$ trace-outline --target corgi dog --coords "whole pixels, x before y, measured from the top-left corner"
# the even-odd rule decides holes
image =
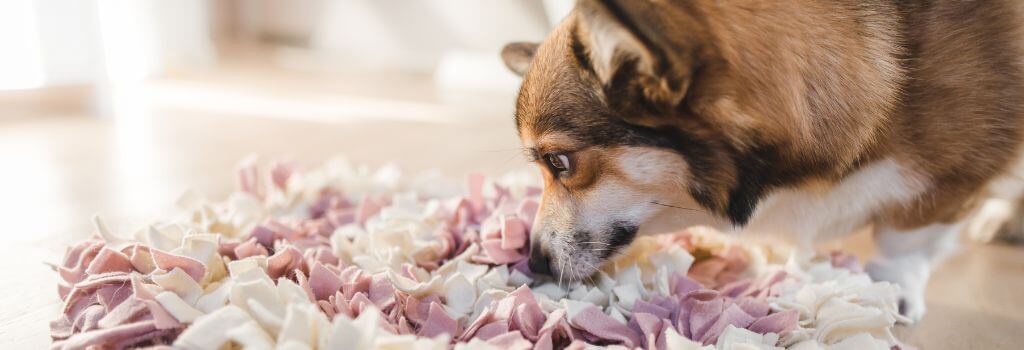
[[[636,235],[684,225],[711,225],[734,233],[780,237],[802,248],[870,226],[879,249],[866,269],[874,278],[901,284],[901,312],[915,320],[925,314],[924,289],[933,266],[955,246],[957,233],[968,226],[995,231],[1011,223],[1024,190],[1020,157],[1024,135],[1024,2],[1013,0],[964,1],[888,0],[850,1],[674,0],[579,0],[570,14],[540,43],[511,42],[501,52],[506,66],[523,77],[514,117],[523,146],[542,172],[545,184],[541,207],[532,231],[529,267],[534,271],[577,281],[595,272],[602,263],[631,243]],[[980,215],[978,209],[988,199],[998,197],[1014,206],[998,215]]]

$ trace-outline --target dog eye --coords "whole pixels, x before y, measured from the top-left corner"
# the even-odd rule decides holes
[[[548,166],[554,175],[560,175],[571,170],[571,166],[570,162],[569,157],[563,154],[549,153],[544,156]]]

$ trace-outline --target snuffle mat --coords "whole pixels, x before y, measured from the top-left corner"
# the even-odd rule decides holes
[[[396,168],[386,167],[373,171],[337,159],[317,168],[305,169],[284,161],[262,166],[255,158],[244,161],[238,168],[239,189],[225,201],[213,202],[189,192],[178,203],[183,213],[173,220],[158,222],[131,235],[112,232],[97,217],[95,237],[70,247],[63,261],[56,266],[64,312],[50,325],[54,349],[178,348],[183,349],[587,349],[592,348],[725,349],[907,349],[892,335],[894,324],[907,322],[897,311],[897,285],[871,281],[851,256],[837,253],[802,259],[777,259],[758,246],[742,244],[702,227],[667,235],[642,237],[585,282],[562,283],[558,280],[532,275],[526,265],[529,231],[537,209],[540,190],[528,175],[514,174],[495,179],[470,174],[464,185],[431,173],[403,180]]]

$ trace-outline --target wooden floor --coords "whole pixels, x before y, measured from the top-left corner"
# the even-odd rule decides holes
[[[311,165],[342,153],[354,161],[374,165],[395,161],[410,172],[438,168],[453,176],[477,169],[496,174],[525,167],[512,125],[510,108],[500,103],[493,110],[455,120],[430,121],[373,117],[293,120],[164,106],[112,119],[93,118],[86,112],[21,111],[18,116],[0,115],[0,212],[2,220],[0,265],[3,269],[0,297],[0,349],[40,349],[48,346],[48,321],[58,314],[56,277],[42,262],[58,260],[67,244],[90,235],[90,216],[100,213],[116,231],[127,232],[171,212],[174,198],[187,188],[198,189],[213,198],[223,198],[233,186],[232,168],[237,160],[254,152],[270,158],[291,158]],[[939,268],[928,289],[929,314],[916,327],[899,330],[902,338],[924,349],[1021,349],[1024,345],[1024,251],[1019,247],[967,244],[963,250]],[[849,241],[847,247],[863,255],[871,254],[864,236]]]

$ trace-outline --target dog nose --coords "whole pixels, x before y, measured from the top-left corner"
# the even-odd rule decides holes
[[[548,256],[541,251],[538,247],[534,247],[531,251],[528,260],[528,266],[532,273],[538,274],[551,275],[550,260]]]

